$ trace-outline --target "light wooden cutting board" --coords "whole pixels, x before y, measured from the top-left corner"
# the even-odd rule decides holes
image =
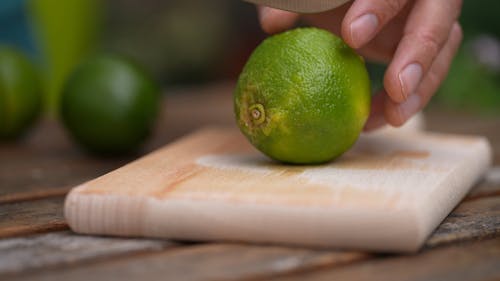
[[[194,133],[121,168],[73,189],[65,201],[65,216],[71,228],[79,233],[170,238],[194,240],[228,240],[277,243],[383,251],[415,251],[422,245],[426,238],[464,196],[491,163],[491,152],[488,142],[482,137],[448,135],[420,132],[389,130],[361,137],[353,149],[334,162],[318,166],[288,166],[272,162],[251,147],[238,130],[209,128]]]

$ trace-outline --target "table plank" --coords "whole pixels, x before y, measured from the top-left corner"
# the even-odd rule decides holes
[[[64,230],[69,229],[63,217],[63,197],[57,197],[48,199],[13,203],[0,205],[0,238],[18,236],[51,231]]]
[[[44,275],[48,279],[57,278],[53,280],[69,278],[78,280],[79,276],[85,276],[90,271],[95,272],[97,280],[105,280],[119,268],[123,271],[124,276],[133,275],[137,272],[141,272],[140,276],[149,272],[151,278],[171,274],[176,277],[181,273],[181,269],[190,272],[183,280],[204,280],[204,275],[216,279],[261,278],[284,274],[314,270],[321,268],[342,265],[374,257],[363,253],[293,248],[274,246],[221,243],[191,245],[185,249],[172,248],[159,253],[150,252],[137,256],[128,257],[118,250],[111,249],[113,259],[101,259],[112,255],[107,252],[97,253],[89,259],[77,259],[72,262],[73,267],[67,268],[60,266],[65,265],[64,260],[72,259],[75,254],[70,252],[69,257],[65,257],[66,253],[55,247],[52,256],[57,260],[40,266],[28,265],[31,269],[40,268],[48,270]],[[500,239],[500,196],[477,199],[463,202],[438,228],[426,243],[424,253],[430,249],[439,249],[451,243],[460,241],[483,240],[489,238]],[[69,240],[87,239],[86,236],[68,235]],[[8,239],[3,241],[29,241],[29,237],[24,240]],[[43,240],[42,236],[34,236],[34,239]],[[50,271],[46,266],[58,267]],[[100,263],[87,263],[93,259]],[[74,242],[83,244],[93,242],[84,242]],[[39,201],[29,201],[35,204]],[[0,252],[2,244],[0,240]]]
[[[64,189],[103,174],[128,162],[130,158],[97,158],[88,156],[77,148],[73,144],[64,133],[62,128],[54,120],[44,119],[33,132],[24,139],[14,143],[0,144],[0,190],[0,200],[6,200],[3,198],[7,195],[29,191],[38,191],[48,189]]]
[[[454,243],[462,241],[479,240],[497,237],[500,238],[500,196],[494,197],[487,197],[462,203],[442,222],[426,242],[425,247],[431,247],[440,246],[444,244]]]
[[[33,271],[40,268],[61,267],[67,266],[88,261],[96,261],[100,259],[116,256],[135,254],[139,252],[153,252],[162,250],[168,247],[174,247],[178,245],[170,241],[162,240],[136,239],[78,235],[68,231],[63,231],[24,237],[5,239],[0,240],[0,276],[17,273]]]
[[[120,157],[107,158],[91,156],[79,149],[66,134],[63,127],[55,120],[48,118],[43,119],[26,137],[18,141],[9,143],[0,143],[0,203],[22,200],[32,192],[58,189],[63,190],[99,176],[123,165],[138,157],[166,144],[179,137],[206,125],[236,126],[232,110],[232,90],[234,86],[234,82],[216,84],[201,88],[170,90],[164,101],[162,113],[153,135],[137,153]]]
[[[8,193],[0,196],[0,204],[4,204],[11,203],[43,199],[53,197],[59,197],[64,196],[74,187],[62,187],[60,188],[45,188],[40,190],[36,190],[21,192]]]
[[[289,276],[273,278],[268,280],[280,281],[311,280],[319,281],[324,280],[355,280],[359,281],[366,280],[374,281],[379,280],[387,281],[398,280],[414,281],[421,280],[446,280],[463,281],[472,280],[476,281],[485,280],[500,280],[500,239],[496,238],[491,240],[463,245],[456,245],[440,248],[414,255],[402,256],[390,256],[383,258],[370,260],[338,268],[333,268]]]
[[[271,246],[249,245],[224,243],[222,244],[204,244],[196,246],[176,248],[159,253],[120,258],[98,263],[93,263],[78,267],[68,267],[31,274],[23,274],[15,277],[11,280],[86,280],[91,276],[93,281],[108,280],[159,280],[169,277],[179,281],[188,280],[222,280],[257,279],[281,274],[314,269],[330,266],[337,266],[367,258],[367,254],[354,252],[318,251],[317,250]]]

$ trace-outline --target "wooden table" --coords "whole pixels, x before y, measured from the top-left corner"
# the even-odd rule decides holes
[[[177,241],[86,236],[78,235],[69,231],[62,214],[64,196],[70,187],[114,169],[145,153],[168,143],[178,137],[204,125],[234,126],[232,110],[232,83],[223,83],[199,88],[171,90],[166,101],[163,116],[154,136],[140,153],[117,159],[96,158],[83,153],[70,141],[56,122],[46,119],[39,124],[36,129],[20,142],[0,145],[0,280],[109,280],[113,278],[127,280],[384,280],[500,280],[500,166],[495,166],[438,228],[419,253],[410,255],[377,254],[331,249],[290,248],[282,246],[227,243],[192,243]],[[488,136],[494,148],[494,164],[500,165],[500,117],[479,117],[434,109],[427,112],[428,128],[448,132],[482,134]]]

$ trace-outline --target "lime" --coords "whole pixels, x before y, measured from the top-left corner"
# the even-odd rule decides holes
[[[150,133],[158,114],[161,95],[159,87],[154,81],[141,67],[125,58],[117,55],[101,55],[90,59],[77,68],[70,76],[63,90],[61,101],[61,117],[65,126],[76,141],[89,151],[104,154],[118,154],[133,151],[141,144]]]
[[[38,74],[31,62],[27,59],[25,55],[14,49],[9,47],[0,47],[0,139],[10,139],[18,137],[28,129],[39,115],[41,107],[41,87]]]
[[[300,164],[311,164],[327,162],[341,155],[355,143],[367,119],[370,109],[370,83],[364,60],[359,56],[338,37],[324,30],[313,28],[298,28],[271,37],[263,41],[253,52],[239,77],[234,98],[234,106],[237,123],[242,132],[254,146],[269,157],[282,162]]]

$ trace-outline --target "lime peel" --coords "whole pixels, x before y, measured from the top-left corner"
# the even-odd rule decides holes
[[[326,162],[336,158],[352,146],[358,137],[367,119],[370,109],[370,82],[363,59],[338,37],[324,30],[313,28],[298,28],[268,38],[255,49],[239,77],[234,97],[234,107],[237,123],[241,131],[254,146],[269,157],[282,162],[301,164],[313,164]]]

